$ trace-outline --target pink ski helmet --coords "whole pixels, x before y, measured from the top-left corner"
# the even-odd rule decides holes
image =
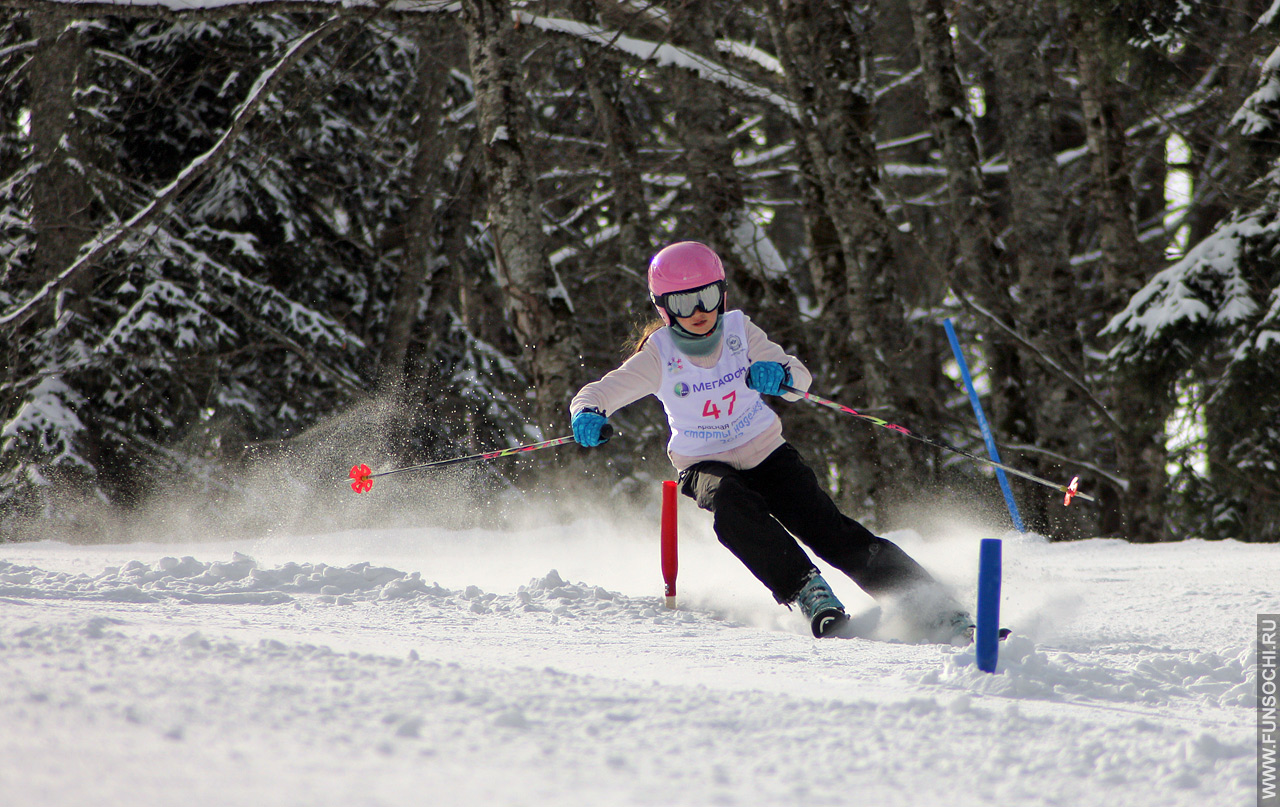
[[[648,271],[648,284],[652,299],[666,325],[671,325],[671,316],[663,302],[663,297],[670,293],[697,289],[714,284],[724,284],[726,276],[721,259],[711,248],[699,242],[685,241],[669,245],[658,252],[651,260]],[[724,309],[722,296],[719,310]]]

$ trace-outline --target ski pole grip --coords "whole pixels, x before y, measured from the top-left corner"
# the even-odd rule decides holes
[[[600,434],[601,442],[606,442],[614,435],[614,429],[611,424],[605,423],[600,430]]]

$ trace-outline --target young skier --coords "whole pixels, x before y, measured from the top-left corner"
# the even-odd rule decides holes
[[[721,260],[713,250],[698,242],[678,242],[659,251],[649,264],[648,286],[662,322],[653,322],[635,354],[599,380],[582,387],[570,404],[575,441],[586,447],[599,446],[608,415],[651,393],[663,403],[672,430],[667,452],[679,473],[681,491],[713,514],[716,535],[772,593],[778,603],[799,606],[816,637],[846,635],[850,618],[796,537],[875,598],[910,597],[917,608],[918,635],[931,641],[966,641],[972,638],[973,621],[928,572],[896,545],[873,534],[837,509],[797,450],[783,439],[780,420],[761,395],[800,398],[780,391],[783,384],[806,390],[813,378],[802,363],[775,343],[740,310],[726,310],[726,276]]]

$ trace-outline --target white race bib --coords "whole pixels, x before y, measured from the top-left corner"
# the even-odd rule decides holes
[[[677,348],[667,327],[652,334],[663,364],[663,380],[656,394],[667,412],[671,433],[668,451],[685,456],[702,456],[719,453],[741,445],[766,431],[778,417],[764,402],[760,394],[746,386],[749,364],[744,316],[740,310],[730,310],[723,315],[723,344],[718,362],[714,367],[704,368],[694,365],[688,356]]]

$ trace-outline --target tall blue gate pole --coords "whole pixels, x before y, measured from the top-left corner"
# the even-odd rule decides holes
[[[996,671],[998,656],[999,609],[1002,571],[1002,543],[1000,539],[986,538],[980,542],[975,651],[977,667],[988,674]],[[984,413],[952,322],[948,317],[943,323],[991,459],[995,462],[1001,462],[993,434]],[[997,467],[996,473],[1014,525],[1019,533],[1026,532],[1004,470]]]
[[[986,418],[976,391],[952,321],[948,317],[943,323],[980,428],[991,460],[998,463],[1001,461],[992,431]],[[996,468],[996,474],[1015,528],[1020,534],[1026,531],[1017,508],[1006,474],[1001,468]]]

